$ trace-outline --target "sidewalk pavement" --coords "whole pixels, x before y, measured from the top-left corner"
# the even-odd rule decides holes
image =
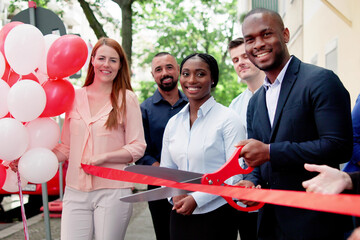
[[[153,227],[150,213],[147,202],[133,203],[133,213],[126,233],[125,240],[156,240],[155,235]],[[29,240],[46,240],[46,233],[44,220],[42,214],[39,214],[27,220],[29,236]],[[0,239],[5,240],[23,240],[24,236],[23,223],[19,222],[11,226],[0,231]],[[60,240],[60,228],[61,222],[60,218],[50,218],[51,236],[52,240]]]

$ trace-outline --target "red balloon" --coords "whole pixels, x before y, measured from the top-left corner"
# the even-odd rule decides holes
[[[15,72],[14,71],[10,71],[10,73],[6,73],[9,75],[4,75],[3,79],[8,83],[11,88],[16,82],[17,82],[24,79],[32,80],[38,83],[39,83],[39,81],[37,77],[33,74],[31,73],[27,75],[23,75],[21,76]]]
[[[6,59],[5,57],[5,70],[3,74],[2,79],[6,81],[6,83],[8,79],[9,79],[11,71],[11,68]]]
[[[86,44],[84,40],[78,36],[74,35],[63,35],[53,42],[48,51],[47,60],[47,72],[50,79],[63,78],[74,74],[78,72],[84,65],[87,59],[88,55],[88,49]]]
[[[6,167],[0,163],[0,189],[2,188],[5,182],[6,178]]]
[[[75,97],[75,91],[73,86],[68,80],[62,79],[56,80],[50,80],[46,81],[43,85],[46,95],[47,100],[46,101],[46,105],[44,110],[40,117],[52,117],[57,116],[69,110],[70,110]]]

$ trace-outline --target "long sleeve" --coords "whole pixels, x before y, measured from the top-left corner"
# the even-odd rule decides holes
[[[133,161],[136,161],[141,158],[144,154],[146,146],[142,121],[141,113],[138,101],[135,94],[129,91],[127,93],[126,105],[127,113],[126,111],[125,132],[125,140],[126,144],[122,147],[129,151],[133,158]]]
[[[143,157],[139,159],[140,160],[135,163],[138,164],[147,165],[151,165],[160,159],[160,154],[157,159],[153,156],[157,153],[153,150],[157,148],[151,143],[153,142],[151,136],[149,121],[149,118],[147,110],[145,107],[146,106],[141,105],[141,109],[143,126],[144,130],[145,138],[147,144],[145,152]]]
[[[302,87],[294,86],[293,92],[298,101],[289,97],[288,102],[288,106],[283,109],[282,118],[285,122],[280,122],[283,126],[278,128],[277,136],[287,136],[287,139],[278,137],[275,143],[271,143],[270,148],[270,153],[271,163],[274,171],[280,171],[292,168],[303,168],[304,163],[325,164],[332,166],[338,166],[338,164],[348,161],[352,153],[352,129],[350,107],[350,99],[348,93],[336,75],[327,69],[317,73],[313,72],[315,81],[303,83],[299,81],[303,76],[298,76],[297,83],[301,85],[307,85]],[[298,94],[306,94],[307,98],[300,100]]]
[[[58,151],[68,158],[69,158],[70,148],[70,131],[69,127],[70,123],[69,113],[66,113],[65,115],[65,119],[63,125],[61,135],[61,143],[57,144],[58,145],[54,148]]]

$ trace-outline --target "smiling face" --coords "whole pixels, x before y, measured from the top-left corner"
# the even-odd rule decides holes
[[[96,52],[95,56],[92,57],[92,64],[94,67],[94,81],[99,81],[103,82],[112,83],[119,71],[121,66],[120,59],[118,54],[115,49],[111,47],[106,45],[101,45]]]
[[[238,76],[243,80],[248,81],[250,81],[255,78],[259,74],[261,70],[256,67],[249,59],[245,51],[245,44],[242,44],[238,46],[230,49],[229,51],[231,59],[233,63],[235,71],[236,71]]]
[[[152,60],[152,75],[159,88],[164,91],[170,91],[174,89],[177,85],[179,74],[179,67],[174,57],[168,54],[156,57]]]
[[[269,13],[255,13],[245,18],[242,29],[245,42],[245,50],[249,58],[257,67],[266,72],[267,76],[272,75],[276,77],[285,65],[290,57],[286,44],[289,40],[289,33],[288,29],[283,27],[281,18]]]
[[[209,65],[201,58],[197,56],[190,58],[183,64],[181,73],[180,78],[180,83],[183,91],[191,103],[195,103],[200,106],[202,104],[208,99],[210,98],[211,94],[211,84],[212,86],[211,70],[209,69]]]

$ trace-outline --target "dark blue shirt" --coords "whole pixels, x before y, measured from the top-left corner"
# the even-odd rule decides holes
[[[152,165],[156,161],[160,162],[161,153],[162,147],[162,143],[164,130],[169,119],[180,111],[188,102],[186,96],[179,90],[179,99],[173,106],[165,100],[157,89],[153,95],[147,99],[140,105],[142,114],[143,124],[145,136],[147,147],[144,156],[135,163],[137,164],[148,165]]]

